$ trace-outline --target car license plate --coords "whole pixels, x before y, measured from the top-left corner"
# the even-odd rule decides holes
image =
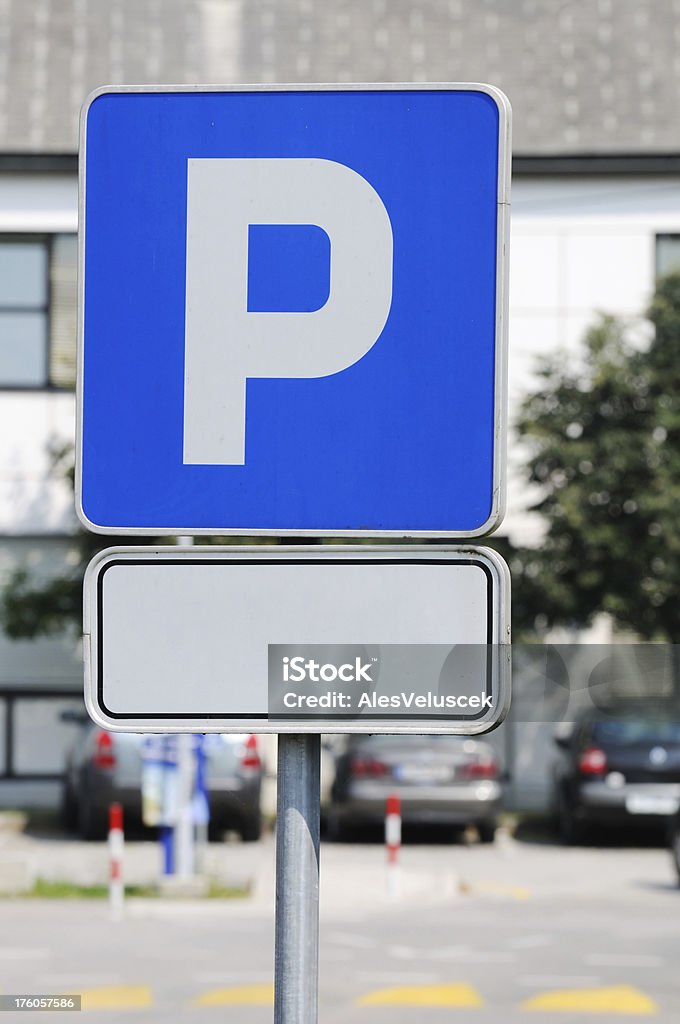
[[[679,804],[678,799],[669,796],[645,794],[631,794],[626,799],[626,809],[629,814],[649,814],[670,815],[675,813],[678,809]]]
[[[399,781],[407,783],[434,784],[446,782],[450,781],[452,777],[452,772],[450,767],[445,765],[429,765],[406,764],[395,767],[394,774]]]

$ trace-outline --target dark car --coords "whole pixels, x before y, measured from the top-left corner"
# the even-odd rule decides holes
[[[493,748],[487,743],[460,737],[436,735],[356,735],[348,738],[336,761],[336,771],[326,815],[329,835],[339,836],[363,825],[375,825],[384,821],[387,796],[400,796],[403,824],[431,824],[455,826],[462,829],[469,825],[476,825],[481,842],[494,842],[502,791],[497,760]]]
[[[680,721],[670,713],[636,707],[609,711],[592,709],[578,719],[569,735],[555,737],[560,753],[554,769],[553,802],[559,833],[565,843],[574,843],[583,839],[592,826],[614,825],[665,826],[680,806]]]
[[[679,885],[680,885],[680,810],[674,814],[670,820],[669,831],[669,838],[671,851]]]
[[[62,809],[65,825],[75,829],[84,839],[102,839],[108,832],[108,805],[114,801],[122,804],[126,819],[139,823],[142,819],[142,796],[141,792],[143,735],[132,733],[110,733],[94,725],[88,720],[83,725],[67,755],[62,792]],[[231,735],[213,735],[206,738],[206,776],[210,814],[210,832],[215,836],[226,829],[238,831],[244,841],[255,841],[260,837],[262,826],[260,799],[263,770],[255,735],[237,734]]]

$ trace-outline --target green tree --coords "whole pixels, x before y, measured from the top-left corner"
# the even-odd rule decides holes
[[[520,442],[528,448],[527,480],[539,488],[540,497],[531,508],[544,519],[545,535],[539,547],[506,552],[515,575],[519,631],[530,631],[533,626],[586,626],[597,612],[607,612],[620,627],[634,630],[641,638],[680,642],[680,273],[660,280],[647,315],[653,331],[651,343],[634,345],[625,322],[606,316],[588,333],[578,366],[561,357],[546,359],[540,369],[538,388],[523,402],[517,424]]]
[[[0,597],[0,624],[8,635],[16,640],[60,633],[71,627],[80,633],[82,618],[82,581],[87,564],[98,550],[119,543],[126,543],[127,539],[122,537],[104,537],[81,530],[72,538],[78,557],[64,575],[44,582],[33,577],[25,567],[20,567],[12,573]],[[72,445],[68,444],[50,451],[54,472],[63,476],[74,486],[74,451]],[[139,538],[140,543],[146,543],[145,539]]]

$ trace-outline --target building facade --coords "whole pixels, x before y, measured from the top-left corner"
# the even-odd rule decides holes
[[[532,382],[536,357],[560,351],[577,362],[584,333],[601,312],[626,317],[644,345],[643,315],[658,272],[680,266],[680,137],[676,123],[680,86],[680,64],[672,55],[672,39],[680,39],[680,9],[669,0],[585,3],[543,0],[509,3],[498,0],[415,0],[410,4],[346,0],[330,7],[301,0],[163,0],[88,5],[86,0],[0,0],[0,587],[17,567],[39,580],[70,572],[77,561],[73,538],[77,528],[69,483],[54,454],[73,442],[77,254],[77,107],[90,89],[107,82],[490,81],[507,91],[514,108],[515,162],[512,199],[509,387],[511,416]],[[64,750],[74,727],[60,720],[62,711],[81,704],[82,667],[76,632],[30,641],[13,641],[0,634],[0,806],[55,802]],[[501,531],[522,543],[540,542],[541,523],[526,511],[532,497],[522,477],[523,455],[510,431],[508,516]]]

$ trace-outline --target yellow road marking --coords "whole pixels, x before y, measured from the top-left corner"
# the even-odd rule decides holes
[[[272,1006],[274,1001],[274,987],[272,983],[261,983],[217,989],[207,992],[193,1000],[192,1005],[199,1006],[253,1005]]]
[[[119,986],[107,986],[88,989],[82,992],[82,1010],[123,1010],[146,1009],[153,1005],[152,993],[148,986],[139,986],[121,985]]]
[[[490,893],[501,896],[509,896],[517,900],[523,901],[530,898],[531,893],[528,888],[492,882],[480,882],[478,883],[472,883],[467,886],[468,891],[474,892],[476,891]]]
[[[456,984],[399,986],[375,991],[358,998],[355,1004],[359,1006],[381,1006],[388,1005],[415,1006],[482,1007],[483,1001],[475,989],[464,983]]]
[[[611,987],[568,990],[558,990],[539,994],[522,1003],[522,1009],[531,1010],[640,1015],[652,1015],[658,1012],[658,1006],[645,994],[632,986],[622,985]]]

